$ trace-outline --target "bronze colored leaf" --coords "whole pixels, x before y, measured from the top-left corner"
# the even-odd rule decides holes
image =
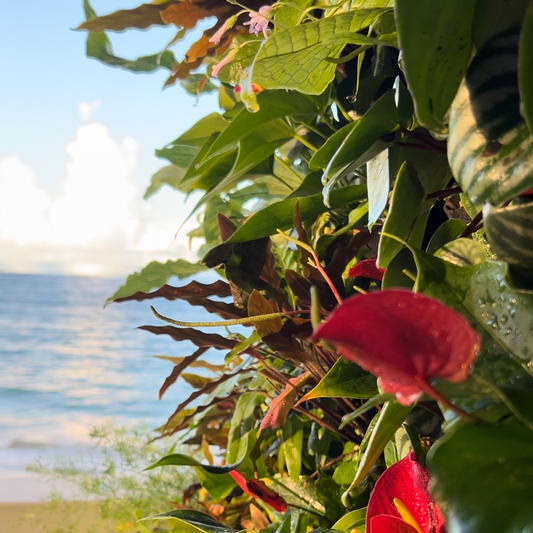
[[[205,33],[194,43],[193,43],[185,55],[185,63],[193,63],[203,58],[207,55],[209,50],[215,48],[217,45],[209,41],[209,37]]]
[[[148,331],[157,335],[164,334],[169,335],[173,340],[178,341],[188,340],[199,347],[212,347],[223,350],[228,349],[230,350],[234,348],[238,341],[227,339],[217,334],[206,333],[192,328],[178,328],[171,326],[141,326],[137,329]]]
[[[283,426],[291,409],[294,405],[299,392],[299,387],[304,384],[311,375],[308,371],[298,376],[290,379],[289,382],[281,393],[277,397],[273,399],[266,414],[263,418],[260,425],[260,429],[275,429]]]
[[[156,291],[150,293],[138,292],[126,297],[118,298],[113,302],[122,302],[131,300],[142,301],[147,299],[164,298],[168,300],[185,299],[189,299],[195,297],[210,296],[226,297],[232,295],[228,284],[220,279],[215,282],[210,284],[203,284],[197,281],[193,281],[185,286],[181,287],[175,287],[166,284]]]
[[[176,382],[182,371],[188,367],[192,363],[202,355],[206,350],[207,352],[208,346],[200,348],[191,355],[183,358],[182,361],[175,366],[174,367],[171,373],[165,380],[162,386],[159,391],[159,399],[161,400],[162,396],[171,385]]]
[[[215,14],[193,5],[189,0],[185,0],[176,4],[171,5],[162,11],[160,15],[161,19],[164,24],[175,24],[178,28],[191,29],[195,27],[199,20]]]
[[[270,304],[255,288],[248,299],[248,316],[255,316],[273,313],[274,311]],[[278,333],[282,328],[282,323],[281,318],[276,318],[274,319],[262,322],[258,322],[254,324],[256,331],[261,338],[268,335]]]
[[[181,378],[185,380],[191,386],[196,389],[200,389],[213,380],[204,376],[200,376],[196,374],[188,373],[182,373]]]

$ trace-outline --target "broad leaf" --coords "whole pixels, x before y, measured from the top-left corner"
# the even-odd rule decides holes
[[[302,465],[303,428],[303,424],[297,416],[290,416],[286,421],[282,429],[283,437],[282,446],[288,473],[291,479],[296,483],[299,481]]]
[[[367,398],[371,398],[377,393],[376,378],[355,364],[340,357],[331,369],[318,384],[301,399],[299,403],[312,399],[324,397]]]
[[[436,251],[455,239],[464,232],[467,226],[465,223],[457,219],[449,219],[440,226],[435,232],[429,242],[427,247],[426,252],[433,255]]]
[[[528,530],[533,525],[533,510],[531,504],[531,488],[533,481],[533,432],[515,423],[510,423],[497,426],[480,426],[470,425],[464,426],[445,438],[428,455],[428,465],[435,481],[433,486],[437,500],[441,503],[447,517],[447,532],[452,533],[521,533]]]
[[[175,520],[186,533],[233,533],[238,531],[228,527],[217,521],[210,516],[204,513],[190,509],[185,510],[174,510],[146,517],[139,521],[156,520]]]
[[[521,205],[515,205],[502,208],[496,208],[487,203],[483,209],[483,220],[487,238],[493,250],[501,261],[527,267],[533,267],[533,203],[528,203]]]
[[[295,207],[298,201],[300,207],[303,223],[314,220],[319,215],[330,209],[324,205],[322,194],[299,198],[293,198],[274,203],[251,216],[233,235],[228,242],[243,242],[276,234],[277,229],[286,230],[292,227]],[[366,198],[366,186],[356,185],[332,191],[330,202],[331,209],[333,209],[351,204]]]
[[[501,139],[503,146],[494,153],[487,145],[487,140],[478,128],[471,110],[468,90],[463,83],[452,106],[450,125],[450,133],[448,141],[448,154],[451,168],[456,180],[478,210],[487,201],[496,204],[509,200],[533,186],[533,139],[525,123],[507,134]]]
[[[465,72],[470,58],[472,46],[471,39],[471,28],[475,5],[474,1],[452,0],[434,0],[430,2],[423,0],[395,0],[395,14],[400,47],[403,53],[402,62],[410,91],[413,97],[416,115],[420,123],[429,129],[441,132],[445,131],[444,118],[454,98]]]
[[[530,3],[527,10],[522,26],[519,45],[519,69],[518,73],[521,103],[521,111],[528,125],[530,133],[533,133],[533,74],[530,67],[533,61],[533,4]]]
[[[286,89],[295,90],[305,94],[322,94],[334,77],[336,65],[325,61],[327,57],[337,58],[347,43],[360,44],[374,43],[377,41],[356,33],[369,26],[381,13],[387,11],[383,9],[362,9],[332,16],[284,30],[277,31],[263,43],[254,61],[252,79],[266,89]]]
[[[462,238],[454,240],[440,248],[434,253],[434,256],[454,264],[467,267],[479,264],[487,258],[484,247],[480,243],[471,239]]]

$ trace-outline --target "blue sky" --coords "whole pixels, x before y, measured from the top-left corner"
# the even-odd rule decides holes
[[[124,275],[152,259],[162,260],[186,253],[185,238],[170,242],[184,215],[183,198],[168,188],[145,204],[140,199],[151,174],[166,163],[153,155],[155,149],[171,141],[201,117],[217,109],[216,95],[203,96],[199,104],[179,86],[161,90],[166,75],[164,70],[147,75],[135,74],[106,66],[84,56],[85,33],[72,31],[83,19],[82,0],[54,0],[52,9],[47,1],[31,0],[22,6],[14,2],[0,4],[0,45],[2,52],[2,81],[0,85],[0,270],[27,272],[63,272],[83,274]],[[115,55],[131,58],[160,51],[174,35],[174,29],[157,27],[149,30],[110,34]],[[93,8],[101,14],[138,5],[140,0],[92,0]],[[180,44],[172,49],[180,57],[188,46]],[[107,236],[103,227],[111,210]],[[77,203],[88,199],[81,210]],[[109,166],[105,166],[105,157],[109,157]]]

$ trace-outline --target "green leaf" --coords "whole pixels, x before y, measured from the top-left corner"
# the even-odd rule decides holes
[[[525,18],[524,18],[520,35],[519,50],[519,69],[518,73],[521,102],[521,112],[524,117],[529,128],[530,133],[533,133],[533,74],[531,71],[531,65],[533,61],[533,4],[529,3]]]
[[[228,242],[244,242],[276,234],[277,229],[286,230],[292,227],[295,207],[298,201],[303,223],[313,221],[319,215],[329,210],[324,204],[322,195],[314,195],[301,198],[293,198],[274,203],[251,216],[232,236]],[[366,186],[356,185],[332,191],[330,203],[332,209],[341,207],[366,199]]]
[[[358,124],[359,120],[351,122],[337,131],[327,139],[325,143],[320,147],[318,151],[314,153],[309,163],[309,168],[312,170],[319,170],[325,168],[328,164],[330,160],[339,148],[347,136],[353,129]]]
[[[533,428],[533,414],[528,407],[531,401],[523,405],[518,400],[533,393],[533,377],[531,373],[531,364],[533,360],[533,337],[531,333],[531,315],[533,308],[533,294],[511,288],[505,283],[506,265],[488,260],[471,267],[462,267],[412,249],[417,264],[418,272],[416,290],[440,300],[463,315],[481,336],[481,349],[475,362],[473,374],[477,381],[471,379],[466,382],[454,384],[442,381],[438,385],[439,390],[466,410],[477,411],[478,416],[498,419],[503,414],[497,404],[502,402],[523,422]],[[496,412],[492,413],[486,408],[492,405]]]
[[[335,530],[344,531],[350,531],[355,528],[360,528],[360,526],[364,526],[366,522],[366,517],[367,507],[355,510],[350,512],[346,514],[333,525],[331,529]]]
[[[300,94],[281,91],[266,91],[259,94],[257,98],[260,108],[259,112],[251,113],[245,109],[241,110],[215,142],[206,156],[207,159],[224,151],[239,141],[250,135],[258,128],[264,128],[271,121],[289,116],[316,116],[319,111],[313,100]]]
[[[173,165],[168,166],[164,167],[155,173],[151,178],[151,182],[149,186],[146,190],[143,197],[145,200],[149,198],[159,191],[160,188],[165,184],[179,190],[179,186],[185,174],[185,170]]]
[[[389,170],[389,165],[388,150],[385,150],[372,159],[367,164],[367,178],[368,200],[368,223],[369,229],[376,222],[385,208],[388,202],[390,185]]]
[[[331,158],[326,168],[323,178],[323,182],[327,183],[337,172],[358,159],[382,136],[393,131],[398,125],[397,111],[394,100],[394,95],[393,91],[389,91],[378,100],[355,124],[348,132],[345,138]],[[318,165],[320,160],[318,158],[315,163]]]
[[[301,472],[302,460],[303,432],[303,424],[297,416],[290,416],[286,421],[282,429],[283,439],[282,444],[287,470],[291,479],[297,484],[299,481],[299,477]]]
[[[531,504],[531,488],[533,484],[533,432],[515,423],[496,426],[485,426],[465,425],[444,439],[428,455],[428,466],[434,478],[432,485],[437,499],[446,514],[451,532],[472,533],[521,533],[530,529],[533,525],[533,510]]]
[[[188,277],[202,271],[206,270],[206,267],[198,263],[194,264],[181,259],[174,261],[169,260],[164,264],[155,261],[150,263],[139,273],[134,273],[128,277],[125,284],[119,288],[115,294],[106,300],[106,306],[118,298],[122,298],[130,296],[138,292],[142,292],[146,293],[153,289],[162,287],[171,277],[176,276],[180,279]]]
[[[439,227],[435,232],[429,242],[427,247],[426,252],[433,255],[436,251],[455,239],[464,232],[467,226],[465,223],[457,219],[449,219],[439,226]]]
[[[192,457],[177,453],[173,453],[162,458],[145,469],[145,471],[154,469],[158,467],[169,466],[190,466],[202,469],[207,473],[220,475],[225,474],[237,468],[245,457],[241,457],[241,460],[233,464],[221,466],[215,466],[201,463]]]
[[[533,267],[533,203],[528,203],[521,205],[515,205],[499,208],[486,204],[483,209],[483,221],[487,239],[498,258],[508,263],[529,267]]]
[[[323,397],[371,398],[377,393],[376,377],[361,369],[358,365],[339,357],[334,365],[315,387],[304,396],[298,403],[312,399]]]
[[[371,24],[379,15],[388,10],[380,9],[362,9],[332,16],[291,28],[277,31],[262,44],[253,64],[252,80],[266,89],[287,89],[306,94],[322,94],[334,77],[336,65],[325,61],[329,57],[337,58],[347,43],[360,44],[374,44],[378,41],[357,33]]]
[[[254,392],[246,392],[240,396],[231,419],[231,423],[228,436],[228,440],[226,456],[226,461],[230,463],[242,462],[252,449],[256,441],[256,431],[253,431],[254,423],[256,419],[255,414],[256,408],[264,402],[265,398],[262,394]],[[246,463],[240,469],[244,475],[249,474],[253,476],[254,471],[252,462],[247,458]]]
[[[123,68],[135,72],[151,72],[163,67],[171,71],[176,63],[173,53],[167,50],[161,53],[143,57],[133,60],[124,59],[113,55],[111,44],[105,33],[90,31],[87,37],[86,50],[87,55],[111,66]],[[90,5],[88,0],[84,0],[84,10],[87,21],[85,24],[96,18],[96,14]]]
[[[434,254],[434,256],[457,265],[466,267],[476,265],[487,259],[484,248],[479,242],[466,238],[462,238],[450,242],[437,250]]]
[[[343,495],[343,501],[347,498],[350,491],[362,482],[384,449],[413,407],[400,405],[396,402],[389,401],[385,403],[381,411],[376,415],[378,418],[369,440],[366,448],[359,462],[357,471],[354,479],[350,487]]]
[[[444,132],[445,128],[443,122],[463,77],[470,59],[472,47],[471,38],[471,29],[475,5],[474,1],[452,0],[434,0],[430,2],[423,0],[395,0],[395,14],[400,47],[403,53],[402,63],[410,91],[413,97],[416,115],[420,124],[435,131]]]
[[[140,521],[157,520],[171,520],[176,521],[183,530],[187,533],[235,533],[237,530],[228,527],[212,518],[212,517],[204,513],[190,509],[185,510],[174,510],[142,518]]]
[[[423,204],[426,194],[417,174],[415,167],[406,161],[401,167],[395,183],[391,200],[391,207],[384,224],[383,232],[392,234],[403,240],[409,240],[413,232],[415,225],[421,214]],[[380,268],[386,268],[403,247],[402,243],[388,237],[384,236],[380,239],[377,263]]]
[[[505,135],[501,140],[503,145],[497,153],[487,150],[487,142],[483,134],[478,130],[470,105],[468,90],[463,83],[452,106],[450,122],[450,132],[448,140],[448,154],[451,168],[458,183],[478,210],[486,201],[496,204],[509,200],[533,186],[533,139],[525,123]]]

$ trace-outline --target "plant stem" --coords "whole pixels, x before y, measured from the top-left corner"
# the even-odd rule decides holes
[[[309,142],[304,138],[298,134],[294,132],[293,131],[293,135],[295,139],[296,139],[302,144],[314,152],[318,152],[318,148]]]
[[[434,199],[438,199],[438,200],[454,195],[454,194],[458,194],[463,192],[461,187],[457,186],[451,188],[438,191],[428,194],[425,199],[427,200]]]
[[[483,216],[483,212],[481,210],[474,218],[464,231],[458,238],[464,238],[469,236],[476,231],[477,231],[477,227],[481,221]]]
[[[470,414],[453,404],[439,392],[426,380],[419,376],[415,376],[415,380],[420,388],[422,390],[438,402],[461,418],[468,422],[478,424],[484,422],[479,418]]]

